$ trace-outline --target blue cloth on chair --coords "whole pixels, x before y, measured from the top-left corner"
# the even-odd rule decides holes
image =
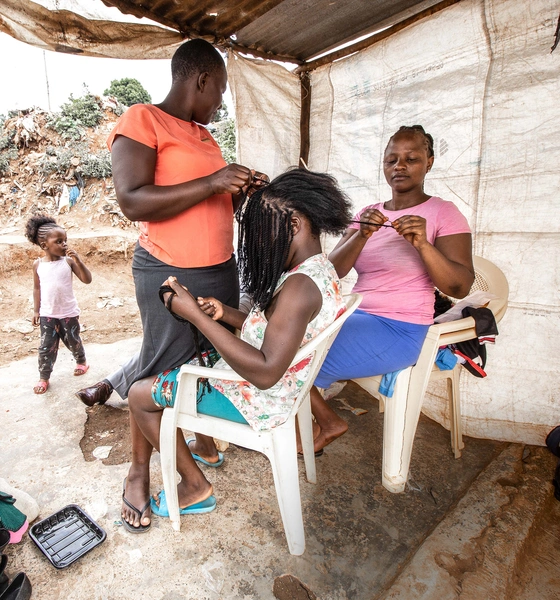
[[[440,370],[451,370],[456,366],[457,362],[457,357],[449,348],[445,347],[446,348],[440,348],[436,356],[435,363]]]
[[[405,369],[401,369],[393,372],[384,374],[380,383],[379,388],[379,393],[389,398],[391,398],[393,395],[396,382],[398,375]]]

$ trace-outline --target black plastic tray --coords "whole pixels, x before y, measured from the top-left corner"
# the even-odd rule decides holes
[[[47,518],[32,526],[29,532],[31,538],[56,569],[66,568],[82,556],[104,541],[107,533],[77,505],[71,504]]]

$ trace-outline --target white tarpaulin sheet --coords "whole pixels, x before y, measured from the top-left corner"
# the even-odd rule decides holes
[[[229,52],[227,61],[228,77],[236,112],[237,146],[238,161],[242,163],[245,156],[259,170],[273,176],[298,163],[300,139],[299,131],[300,109],[300,90],[299,79],[280,65],[262,60],[250,61]]]
[[[115,8],[108,8],[98,0],[8,0],[1,0],[0,5],[0,31],[24,42],[46,50],[89,56],[129,59],[147,59],[170,58],[177,47],[183,40],[180,33],[155,24],[147,19],[139,19],[124,15]]]
[[[558,3],[547,0],[465,0],[349,58],[312,72],[312,105],[309,168],[334,174],[357,208],[391,197],[382,173],[381,157],[390,135],[402,124],[422,124],[435,138],[435,165],[426,182],[426,191],[454,202],[468,219],[474,234],[474,253],[495,262],[507,276],[510,287],[509,309],[500,324],[497,345],[488,350],[487,379],[477,379],[465,371],[461,378],[461,405],[466,435],[541,444],[547,431],[560,422],[559,398],[560,280],[560,218],[560,52],[550,53],[558,16]],[[279,66],[239,58],[229,66],[240,135],[239,162],[275,175],[297,162],[299,143],[299,79]],[[441,423],[448,423],[444,389],[433,386],[424,403],[424,412]]]

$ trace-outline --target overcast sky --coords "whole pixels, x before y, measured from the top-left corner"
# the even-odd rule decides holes
[[[53,111],[58,110],[61,104],[67,101],[71,93],[76,97],[83,95],[84,82],[92,94],[101,94],[109,87],[111,80],[129,77],[139,80],[152,97],[152,102],[157,103],[163,100],[171,84],[170,60],[123,60],[77,56],[42,50],[14,39],[6,34],[0,32],[0,54],[3,58],[0,91],[0,114],[7,115],[8,110],[25,109],[35,105],[48,110],[50,96],[50,106]],[[231,109],[231,100],[228,92],[225,98],[226,105]],[[47,78],[49,86],[49,95],[47,95]]]

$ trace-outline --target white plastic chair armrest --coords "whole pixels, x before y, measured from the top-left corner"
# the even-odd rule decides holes
[[[195,375],[200,378],[211,378],[232,381],[245,381],[246,379],[234,371],[229,369],[220,369],[204,367],[197,365],[184,364],[180,370],[180,375],[187,374]]]
[[[440,335],[451,332],[461,331],[467,329],[473,328],[475,326],[475,322],[473,317],[468,317],[460,319],[436,324],[429,327],[437,331]]]

